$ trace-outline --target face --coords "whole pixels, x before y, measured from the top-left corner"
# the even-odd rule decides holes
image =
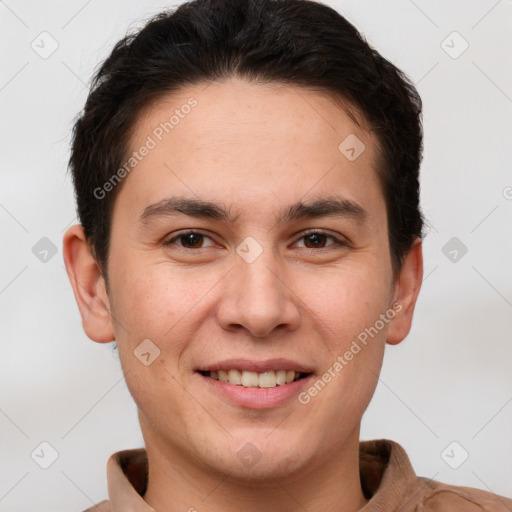
[[[277,477],[321,465],[359,436],[360,419],[375,390],[386,340],[393,329],[400,329],[400,307],[391,308],[399,293],[392,274],[385,201],[377,174],[377,140],[364,128],[358,127],[336,102],[320,93],[290,86],[251,84],[234,79],[209,85],[190,86],[157,102],[138,119],[130,140],[130,152],[151,146],[125,179],[114,206],[109,254],[109,287],[108,306],[127,385],[137,405],[144,439],[172,458],[184,454],[200,466],[251,478]]]

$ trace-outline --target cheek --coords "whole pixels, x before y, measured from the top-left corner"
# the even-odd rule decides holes
[[[147,338],[154,340],[161,339],[164,332],[172,326],[174,317],[178,318],[179,311],[175,295],[180,293],[175,284],[165,279],[155,279],[149,271],[139,275],[127,272],[125,279],[117,288],[113,288],[116,300],[112,308],[112,314],[117,325],[116,334],[123,338],[125,342],[131,345]]]
[[[317,324],[323,331],[317,340],[325,350],[322,372],[316,385],[316,389],[322,389],[325,382],[325,390],[318,393],[318,398],[311,398],[312,404],[326,415],[326,420],[339,428],[350,428],[351,423],[347,416],[361,417],[374,393],[383,359],[388,324],[381,319],[381,315],[388,311],[389,290],[383,276],[377,272],[363,274],[343,272],[329,284],[325,282],[309,300],[310,308],[320,320]],[[316,390],[311,388],[306,392],[312,397],[316,395]]]
[[[142,259],[138,264],[120,265],[112,280],[112,294],[114,298],[112,309],[120,359],[128,388],[144,418],[148,421],[165,417],[167,427],[183,431],[180,418],[175,418],[175,412],[180,410],[181,404],[188,404],[187,396],[180,384],[181,378],[179,363],[181,354],[191,339],[187,327],[188,313],[204,293],[190,285],[190,280],[176,277],[177,271],[171,272],[167,266],[162,264],[146,265]],[[165,404],[161,403],[163,396],[167,397]],[[150,355],[144,360],[145,352]]]
[[[119,265],[119,270],[112,281],[112,293],[115,299],[112,305],[112,314],[116,328],[116,337],[132,350],[145,339],[151,339],[167,356],[181,351],[185,346],[198,315],[204,315],[208,304],[208,293],[220,279],[216,272],[203,272],[173,267],[167,262],[152,262],[148,265],[142,257],[139,262],[134,262],[129,265]]]
[[[390,282],[388,278],[389,269],[382,269],[380,264],[368,265],[347,265],[343,268],[337,268],[317,279],[312,280],[304,277],[299,280],[302,284],[301,291],[299,295],[306,307],[312,311],[314,315],[325,328],[327,337],[341,348],[365,329],[373,325],[388,308],[391,294]]]

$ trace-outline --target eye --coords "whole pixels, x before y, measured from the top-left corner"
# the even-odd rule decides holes
[[[321,248],[320,249],[334,245],[343,246],[347,246],[348,244],[334,236],[324,232],[316,230],[312,230],[300,237],[299,241],[304,241],[304,245],[300,248],[315,249]],[[328,239],[334,240],[334,243],[328,244],[326,245]]]
[[[197,231],[189,230],[191,231],[182,232],[178,234],[166,242],[165,245],[173,245],[177,240],[179,247],[187,249],[199,249],[204,248],[203,243],[208,239],[211,243],[206,246],[214,246],[215,244],[212,239],[208,236],[204,234]]]
[[[216,245],[212,238],[207,235],[195,230],[190,230],[179,233],[165,243],[165,246],[176,245],[180,248],[188,250],[193,249],[201,249]],[[348,246],[348,243],[334,236],[319,230],[310,230],[301,236],[298,240],[299,247],[309,249],[323,249],[334,245],[341,246]],[[303,245],[300,245],[302,241]]]

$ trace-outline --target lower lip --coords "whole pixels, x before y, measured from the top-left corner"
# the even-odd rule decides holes
[[[271,408],[282,404],[290,400],[300,393],[305,388],[310,385],[313,374],[311,374],[306,377],[290,383],[276,386],[272,388],[246,387],[239,385],[235,385],[208,377],[203,375],[198,372],[199,375],[210,389],[224,398],[240,406],[255,409],[262,409]]]

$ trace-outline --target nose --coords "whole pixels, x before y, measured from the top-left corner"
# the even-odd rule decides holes
[[[235,266],[229,273],[225,282],[221,297],[221,301],[217,310],[217,319],[220,325],[224,330],[233,332],[245,329],[255,338],[265,338],[271,336],[274,330],[292,331],[298,328],[300,324],[300,311],[298,307],[299,299],[293,291],[293,285],[287,278],[282,266],[276,257],[269,250],[264,252],[255,260],[250,263],[237,256]]]

